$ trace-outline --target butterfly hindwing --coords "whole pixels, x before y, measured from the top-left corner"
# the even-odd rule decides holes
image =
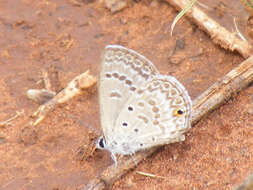
[[[138,88],[134,95],[129,98],[122,107],[113,130],[113,137],[115,142],[122,143],[122,150],[118,151],[125,151],[129,153],[133,153],[139,150],[155,146],[179,141],[184,139],[183,133],[187,131],[190,127],[191,111],[191,100],[186,90],[174,77],[162,75],[157,75],[157,76],[147,81],[144,86]]]

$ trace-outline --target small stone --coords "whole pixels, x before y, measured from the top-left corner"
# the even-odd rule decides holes
[[[38,140],[38,135],[34,128],[30,127],[26,127],[22,129],[20,133],[20,141],[26,145],[31,145],[35,144]]]
[[[184,38],[179,38],[181,39],[176,40],[176,49],[182,49],[180,50],[184,49],[185,45],[185,41]]]
[[[29,89],[27,92],[27,97],[32,100],[36,102],[36,103],[43,104],[47,102],[52,99],[55,95],[55,93],[51,91],[44,89]]]

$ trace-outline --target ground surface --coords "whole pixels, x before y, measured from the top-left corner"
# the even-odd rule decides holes
[[[108,153],[100,151],[96,151],[93,156],[81,161],[80,154],[83,147],[88,144],[92,144],[91,137],[98,136],[102,133],[99,124],[97,91],[95,90],[78,97],[58,107],[38,127],[32,128],[27,124],[31,119],[31,115],[39,106],[26,98],[26,90],[33,88],[43,88],[40,82],[40,73],[43,69],[48,71],[55,91],[59,91],[74,77],[88,69],[96,76],[98,75],[100,55],[105,45],[110,44],[120,44],[136,50],[151,60],[157,67],[162,74],[173,75],[184,84],[193,100],[221,77],[239,64],[244,59],[236,53],[228,52],[213,44],[209,37],[186,19],[182,19],[175,28],[174,37],[170,37],[170,26],[176,14],[175,10],[166,3],[154,1],[131,2],[130,7],[112,15],[100,2],[78,1],[81,6],[77,6],[71,1],[51,1],[13,0],[11,1],[0,1],[0,122],[14,115],[16,111],[24,110],[25,114],[13,121],[11,125],[0,128],[0,189],[8,190],[21,189],[31,190],[70,189],[77,189],[83,186],[112,162]],[[253,102],[253,87],[251,86],[220,108],[201,121],[190,130],[184,143],[179,143],[165,146],[156,154],[141,163],[136,169],[114,184],[113,189],[230,189],[236,184],[240,183],[253,169],[253,137],[252,130],[253,116],[249,109]],[[245,28],[247,20],[247,13],[241,6],[239,1],[211,2],[206,2],[209,7],[208,14],[212,16],[231,31],[235,30],[232,17],[237,17],[238,24],[243,34],[247,35]],[[142,171],[165,177],[168,179],[152,178],[139,175],[135,171]]]

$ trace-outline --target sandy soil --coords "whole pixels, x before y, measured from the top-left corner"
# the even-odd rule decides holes
[[[54,90],[58,92],[74,77],[89,69],[93,75],[98,76],[100,56],[105,44],[120,44],[133,49],[150,59],[157,67],[162,74],[168,74],[174,76],[186,86],[192,99],[194,99],[220,78],[244,60],[236,53],[228,52],[213,44],[209,37],[187,19],[182,19],[175,28],[173,37],[170,36],[170,26],[177,13],[171,6],[163,2],[153,1],[132,2],[129,7],[115,14],[110,13],[101,2],[81,1],[80,6],[76,6],[71,0],[61,1],[51,1],[14,0],[0,2],[0,121],[4,121],[14,115],[18,111],[24,110],[24,114],[13,121],[10,125],[0,127],[0,189],[9,190],[19,189],[32,190],[80,189],[105,168],[113,163],[108,153],[104,151],[96,151],[92,156],[83,158],[83,154],[88,147],[93,146],[94,139],[102,133],[99,123],[97,92],[95,89],[59,106],[39,125],[33,128],[28,123],[32,120],[31,115],[39,106],[26,98],[26,91],[31,88],[42,88],[40,74],[42,70],[48,71]],[[113,185],[113,189],[230,189],[241,181],[253,171],[253,138],[252,129],[253,117],[250,109],[253,103],[253,87],[251,86],[194,126],[188,133],[185,142],[165,146],[161,148],[159,152],[142,162],[139,166]],[[238,1],[233,1],[238,7],[233,9],[231,1],[207,1],[207,5],[211,8],[207,12],[230,30],[234,30],[233,17],[237,16],[239,27],[245,35],[248,15]],[[165,177],[165,179],[148,177],[137,174],[136,171],[146,172]]]

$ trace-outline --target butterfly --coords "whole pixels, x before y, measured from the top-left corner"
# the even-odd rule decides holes
[[[171,76],[161,75],[151,61],[133,50],[117,45],[109,45],[105,47],[100,67],[99,84],[98,83],[99,92],[100,122],[103,132],[103,136],[99,137],[96,144],[97,148],[108,150],[111,154],[112,158],[116,164],[116,155],[131,155],[138,151],[147,149],[156,146],[182,141],[184,141],[185,137],[184,133],[191,127],[190,123],[191,119],[192,102],[187,91],[184,87],[178,80]]]

